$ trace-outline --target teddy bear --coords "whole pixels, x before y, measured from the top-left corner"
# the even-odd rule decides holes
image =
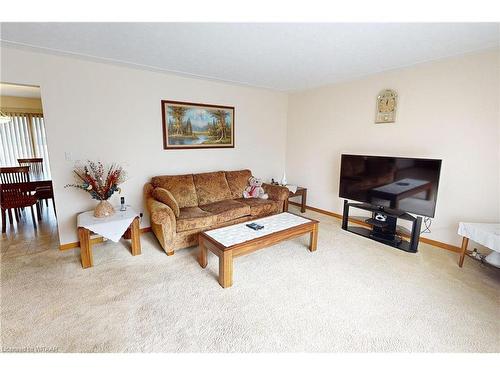
[[[246,198],[253,198],[268,199],[268,193],[267,195],[262,187],[263,183],[261,179],[251,176],[248,182],[249,184],[243,192],[243,197]]]

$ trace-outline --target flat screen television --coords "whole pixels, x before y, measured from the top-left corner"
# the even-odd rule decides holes
[[[436,204],[441,165],[441,159],[429,159],[342,154],[339,193],[340,197],[365,203],[404,211],[427,217],[434,217]]]

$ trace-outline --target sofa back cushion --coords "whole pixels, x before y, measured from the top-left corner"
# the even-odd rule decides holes
[[[154,188],[158,188],[159,187],[168,190],[173,196],[179,207],[180,208],[198,206],[198,199],[192,173],[187,175],[165,176],[159,176],[153,177],[151,182]]]
[[[226,177],[231,193],[231,198],[234,199],[243,197],[243,192],[248,185],[248,182],[252,174],[250,170],[246,169],[247,170],[229,171],[225,172]]]
[[[194,174],[193,178],[199,205],[203,205],[224,200],[231,198],[231,192],[224,172],[211,172],[209,173]]]

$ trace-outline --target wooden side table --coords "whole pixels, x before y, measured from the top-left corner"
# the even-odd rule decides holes
[[[307,188],[302,187],[298,187],[295,193],[289,192],[289,196],[288,198],[296,197],[297,196],[301,196],[301,211],[302,213],[306,212],[306,206],[307,192]],[[284,204],[284,212],[288,211],[288,207],[289,203],[287,199]]]
[[[141,255],[140,232],[140,219],[132,209],[128,212],[124,213],[116,213],[109,217],[96,220],[90,217],[92,215],[92,211],[80,214],[78,218],[78,235],[80,243],[82,268],[88,268],[93,266],[92,244],[90,238],[91,233],[97,233],[117,243],[121,237],[131,240],[131,252],[133,256]],[[95,221],[92,226],[92,220]]]
[[[500,223],[475,223],[459,222],[458,234],[463,237],[460,255],[458,263],[459,267],[463,266],[464,259],[467,252],[467,247],[470,240],[482,245],[496,252],[500,252]],[[490,261],[498,254],[491,253],[485,260],[489,263],[496,264]]]

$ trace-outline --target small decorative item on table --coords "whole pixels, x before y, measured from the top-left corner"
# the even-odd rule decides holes
[[[126,173],[120,165],[112,164],[105,173],[105,166],[100,162],[87,161],[85,165],[79,165],[75,166],[74,172],[78,179],[78,183],[65,185],[65,187],[74,187],[88,192],[92,198],[100,201],[94,211],[94,216],[100,218],[112,215],[115,211],[113,207],[107,200],[115,193],[122,191],[118,186],[125,181]]]
[[[283,186],[286,186],[287,184],[286,172],[284,172],[283,175],[281,182],[282,187]]]

